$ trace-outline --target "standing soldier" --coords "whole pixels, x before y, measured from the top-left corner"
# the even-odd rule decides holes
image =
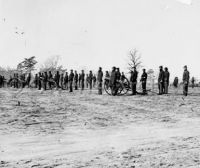
[[[119,81],[121,78],[120,68],[116,68],[116,72],[117,80]]]
[[[61,89],[65,88],[63,87],[64,85],[64,74],[62,73],[60,77],[60,85]]]
[[[147,94],[146,90],[147,76],[148,76],[145,69],[143,69],[143,74],[141,76],[141,80],[140,80],[142,83],[142,88],[144,96],[146,94]]]
[[[192,88],[194,88],[195,84],[195,78],[193,76],[191,80]]]
[[[102,89],[103,75],[102,69],[103,68],[99,67],[97,78],[98,84],[98,94],[101,95],[102,95]]]
[[[43,81],[43,89],[46,90],[47,88],[48,76],[47,72],[44,72]]]
[[[167,67],[165,67],[164,76],[164,93],[167,94],[168,94],[169,80],[170,74]]]
[[[41,90],[42,82],[42,76],[41,72],[39,72],[38,81],[38,90]]]
[[[104,84],[106,87],[108,89],[110,81],[110,75],[108,71],[106,71],[104,82]]]
[[[68,89],[68,80],[69,82],[68,78],[69,80],[68,76],[68,72],[66,72],[65,75],[64,79],[64,83],[65,89],[69,90]]]
[[[80,72],[78,77],[79,85],[79,89],[81,86],[81,74]]]
[[[74,74],[72,69],[69,76],[70,92],[73,92],[73,84]]]
[[[95,74],[93,77],[93,87],[97,86],[96,85],[96,79],[97,81],[96,76]]]
[[[59,85],[60,80],[60,76],[59,71],[57,71],[54,78],[55,81],[57,86],[57,90],[60,86]]]
[[[53,76],[51,72],[52,71],[49,71],[48,78],[48,84],[50,91],[52,88],[52,84]]]
[[[124,82],[126,78],[124,72],[122,72],[121,77],[121,81]]]
[[[187,67],[185,64],[184,68],[183,79],[183,93],[186,97],[188,94],[188,90],[190,75],[188,69],[187,71]]]
[[[173,85],[176,89],[178,86],[178,77],[175,77],[173,84]]]
[[[81,77],[81,90],[84,90],[85,75],[84,70],[82,70]]]
[[[162,95],[163,94],[164,80],[164,73],[163,68],[161,65],[159,68],[160,70],[158,78],[158,83],[159,95]]]
[[[133,71],[131,71],[130,83],[131,82],[132,95],[136,95],[137,91],[136,92],[137,81],[138,73],[136,69],[136,68],[135,66]]]
[[[38,86],[38,74],[35,74],[34,83],[35,84],[35,88],[39,87]]]
[[[86,88],[88,88],[89,80],[89,76],[90,75],[86,74]]]
[[[31,75],[31,73],[29,73],[27,78],[26,82],[28,86],[28,89],[30,87]]]
[[[93,75],[92,71],[89,72],[88,81],[90,90],[92,90],[92,85]]]
[[[75,90],[78,90],[78,76],[77,71],[75,71],[74,80],[75,86]]]
[[[113,67],[112,70],[110,78],[110,82],[111,92],[113,96],[117,95],[117,85],[116,87],[117,83],[117,78],[116,67]]]

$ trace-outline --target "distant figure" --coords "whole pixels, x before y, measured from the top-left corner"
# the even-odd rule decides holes
[[[110,78],[110,82],[111,92],[113,96],[117,95],[117,90],[118,92],[117,87],[117,78],[116,67],[113,67],[112,70]]]
[[[47,88],[48,76],[47,72],[44,72],[43,81],[43,89],[46,90],[47,90]]]
[[[175,77],[173,84],[173,85],[176,89],[178,86],[178,81],[179,83],[178,78],[179,77]]]
[[[42,82],[42,74],[43,73],[39,72],[38,79],[38,90],[41,90]]]
[[[64,74],[62,73],[60,77],[60,86],[63,90],[64,86]]]
[[[78,90],[78,75],[76,70],[75,73],[74,78],[75,90]]]
[[[26,81],[26,82],[28,86],[28,89],[30,87],[31,75],[31,73],[29,73],[27,78]]]
[[[57,89],[61,87],[59,85],[60,79],[60,74],[58,70],[55,75],[54,80],[55,80]]]
[[[68,83],[69,81],[68,72],[65,73],[64,81],[64,85],[65,89],[69,90],[68,89]]]
[[[69,76],[69,82],[70,88],[70,92],[73,92],[73,84],[74,74],[72,69]]]
[[[170,74],[167,67],[165,67],[164,76],[164,93],[167,94],[168,94],[169,81],[170,75]]]
[[[192,88],[196,87],[195,86],[195,78],[193,76],[191,80]]]
[[[86,88],[88,88],[89,82],[89,76],[90,75],[86,74]]]
[[[38,88],[38,82],[39,84],[38,78],[38,74],[35,74],[34,82],[35,86],[35,88]]]
[[[81,86],[81,74],[80,72],[78,77],[79,85],[79,89]]]
[[[159,95],[162,95],[164,92],[163,93],[164,89],[164,73],[163,68],[161,65],[159,68],[160,70],[158,78],[158,83]]]
[[[101,95],[102,95],[102,89],[103,75],[102,69],[103,68],[99,67],[97,78],[98,86],[98,94]]]
[[[184,68],[183,79],[183,95],[187,96],[188,94],[188,90],[190,75],[188,69],[187,71],[187,67],[185,64]]]
[[[124,82],[126,78],[124,72],[122,72],[121,77],[120,81],[121,80],[123,82]]]
[[[130,83],[131,82],[132,95],[136,95],[137,91],[136,92],[137,81],[138,73],[136,69],[136,68],[135,66],[133,71],[131,71]]]
[[[83,92],[84,88],[85,76],[85,75],[84,71],[83,69],[80,77],[81,83],[81,89]]]
[[[88,81],[90,90],[92,90],[92,85],[93,75],[92,71],[89,72]]]
[[[105,87],[108,89],[110,81],[110,75],[108,71],[106,71],[104,82]]]
[[[96,85],[96,79],[97,81],[96,75],[93,75],[93,87],[97,86]]]
[[[51,72],[52,71],[49,71],[48,78],[48,84],[50,91],[52,88],[52,84],[53,76]]]
[[[122,78],[121,77],[120,68],[116,68],[116,77],[118,81]]]
[[[148,76],[145,69],[143,69],[143,74],[141,76],[141,80],[140,80],[142,83],[142,88],[144,96],[146,94],[147,94],[146,90],[147,76]]]

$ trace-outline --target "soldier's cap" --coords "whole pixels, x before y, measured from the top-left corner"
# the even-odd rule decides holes
[[[102,69],[102,67],[99,67],[99,69]]]
[[[159,68],[163,68],[163,66],[159,66]]]
[[[187,65],[185,65],[184,68],[187,68]]]
[[[113,65],[113,69],[116,69],[115,65],[114,67]]]
[[[144,72],[146,69],[143,69]]]

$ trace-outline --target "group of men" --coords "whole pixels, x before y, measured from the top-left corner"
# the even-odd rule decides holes
[[[34,82],[35,86],[36,89],[37,87],[40,91],[42,87],[45,90],[47,90],[47,88],[52,89],[53,87],[60,88],[68,90],[68,88],[70,92],[73,92],[73,86],[75,90],[78,90],[78,88],[81,88],[81,90],[84,90],[86,83],[86,87],[92,89],[96,84],[96,80],[97,80],[95,75],[93,75],[92,71],[88,72],[90,73],[85,75],[85,74],[84,70],[80,71],[82,72],[78,74],[76,70],[70,70],[70,73],[66,72],[64,73],[60,73],[58,70],[53,76],[53,74],[50,70],[47,74],[47,72],[40,72],[37,74],[35,74]]]
[[[110,74],[107,70],[104,77],[104,75],[101,67],[100,66],[96,77],[91,70],[86,76],[83,69],[79,75],[76,70],[70,70],[70,73],[66,72],[65,74],[58,71],[54,74],[51,71],[47,72],[40,72],[36,74],[33,80],[35,88],[38,88],[40,91],[43,87],[44,90],[51,89],[54,87],[68,90],[73,93],[73,87],[76,91],[79,88],[84,91],[85,86],[91,90],[92,88],[96,86],[96,81],[98,84],[98,94],[102,94],[103,86],[111,88],[112,95],[117,95],[118,89],[118,85],[121,81],[122,84],[125,81],[126,77],[123,72],[121,73],[119,68],[113,67]],[[158,85],[159,95],[168,94],[168,91],[170,74],[166,66],[163,70],[163,66],[160,66],[159,69],[158,81]],[[11,76],[8,83],[15,88],[24,87],[26,86],[30,87],[31,77],[32,79],[31,73],[26,74],[28,75],[22,74],[20,75],[16,72],[13,77]],[[130,82],[130,88],[132,92],[132,95],[136,95],[138,93],[136,89],[138,80],[138,72],[135,66],[131,71]],[[188,94],[188,89],[190,77],[189,71],[187,70],[187,66],[184,66],[183,81],[183,93],[186,97]],[[147,80],[148,76],[144,68],[140,80],[142,88],[142,94],[147,94],[146,86],[147,84]],[[5,80],[4,76],[0,76],[0,87],[4,87]],[[178,78],[176,77],[173,83],[174,87],[177,87],[178,83]],[[194,79],[192,79],[192,80],[194,84]],[[18,84],[21,83],[21,86]],[[104,79],[104,84],[103,82]]]

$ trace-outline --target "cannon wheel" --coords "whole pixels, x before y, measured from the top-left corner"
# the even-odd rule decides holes
[[[126,78],[122,81],[121,82],[121,86],[119,92],[120,95],[123,95],[127,94],[128,91],[131,90],[130,85],[130,83],[128,79]]]
[[[14,82],[18,82],[18,87],[21,87],[24,83],[25,85],[25,81],[23,81],[17,78],[13,78],[10,82],[9,80],[9,85],[12,86],[14,86]]]

